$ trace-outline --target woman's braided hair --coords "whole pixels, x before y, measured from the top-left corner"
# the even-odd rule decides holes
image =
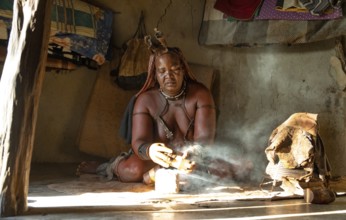
[[[156,29],[155,30],[155,39],[154,39],[149,35],[148,34],[145,38],[145,42],[146,42],[151,53],[150,58],[149,56],[148,71],[147,78],[143,86],[140,90],[136,95],[137,96],[138,96],[144,92],[154,87],[158,87],[158,84],[155,77],[156,77],[156,72],[155,63],[156,57],[160,56],[167,53],[177,55],[180,60],[183,66],[184,67],[182,67],[185,73],[184,77],[187,83],[191,81],[196,81],[196,79],[192,72],[190,70],[187,62],[182,52],[179,48],[175,47],[167,47],[166,41],[163,37],[162,32],[161,32]]]

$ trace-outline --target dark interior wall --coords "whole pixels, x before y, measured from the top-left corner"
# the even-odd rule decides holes
[[[339,90],[336,83],[330,75],[331,67],[329,63],[330,57],[335,55],[334,40],[330,40],[316,43],[292,46],[275,45],[258,48],[211,47],[199,45],[197,40],[203,12],[204,0],[176,0],[172,1],[150,0],[139,1],[99,0],[99,4],[109,7],[114,11],[114,19],[112,45],[119,47],[134,34],[141,9],[145,12],[147,32],[152,34],[153,30],[164,13],[165,8],[169,5],[159,24],[170,46],[179,46],[183,51],[188,61],[213,67],[219,72],[215,85],[216,98],[219,111],[217,130],[217,144],[216,149],[220,149],[218,156],[221,155],[227,159],[242,163],[238,158],[249,158],[255,165],[257,179],[263,174],[266,163],[264,152],[271,131],[295,112],[310,112],[319,114],[319,127],[334,174],[345,174],[346,166],[343,161],[346,157],[345,145],[344,92]],[[82,69],[64,74],[47,73],[41,99],[33,159],[36,161],[77,162],[85,156],[78,149],[75,142],[80,124],[98,72]],[[121,113],[116,116],[115,120],[120,121]],[[126,106],[126,99],[118,105]],[[98,71],[108,71],[107,67]],[[117,128],[113,133],[117,134]]]
[[[81,68],[73,71],[47,71],[45,77],[43,85],[42,92],[40,99],[34,147],[32,160],[35,162],[75,162],[81,160],[82,155],[79,151],[76,142],[81,124],[88,101],[97,75],[97,71],[85,68]]]

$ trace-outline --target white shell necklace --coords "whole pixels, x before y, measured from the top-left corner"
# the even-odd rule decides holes
[[[173,101],[180,99],[185,93],[186,89],[186,83],[184,80],[183,87],[180,92],[176,95],[175,96],[171,96],[165,93],[164,92],[161,88],[159,89],[160,93],[164,96],[166,100],[170,100]]]

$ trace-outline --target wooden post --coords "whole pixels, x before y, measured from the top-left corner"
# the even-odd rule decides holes
[[[33,146],[39,99],[45,72],[45,67],[50,27],[50,20],[52,0],[15,0],[13,8],[13,19],[7,54],[0,83],[0,173],[0,216],[12,216],[21,214],[27,210],[27,200],[31,159]]]

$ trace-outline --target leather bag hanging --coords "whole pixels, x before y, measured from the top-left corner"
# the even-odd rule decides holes
[[[134,35],[126,44],[126,49],[123,55],[122,55],[119,67],[118,76],[116,79],[117,84],[122,88],[126,90],[136,90],[140,89],[143,85],[146,79],[147,75],[149,58],[150,54],[147,46],[145,42],[144,37],[146,34],[146,30],[144,20],[144,15],[142,11],[141,14],[138,25],[137,29]]]

